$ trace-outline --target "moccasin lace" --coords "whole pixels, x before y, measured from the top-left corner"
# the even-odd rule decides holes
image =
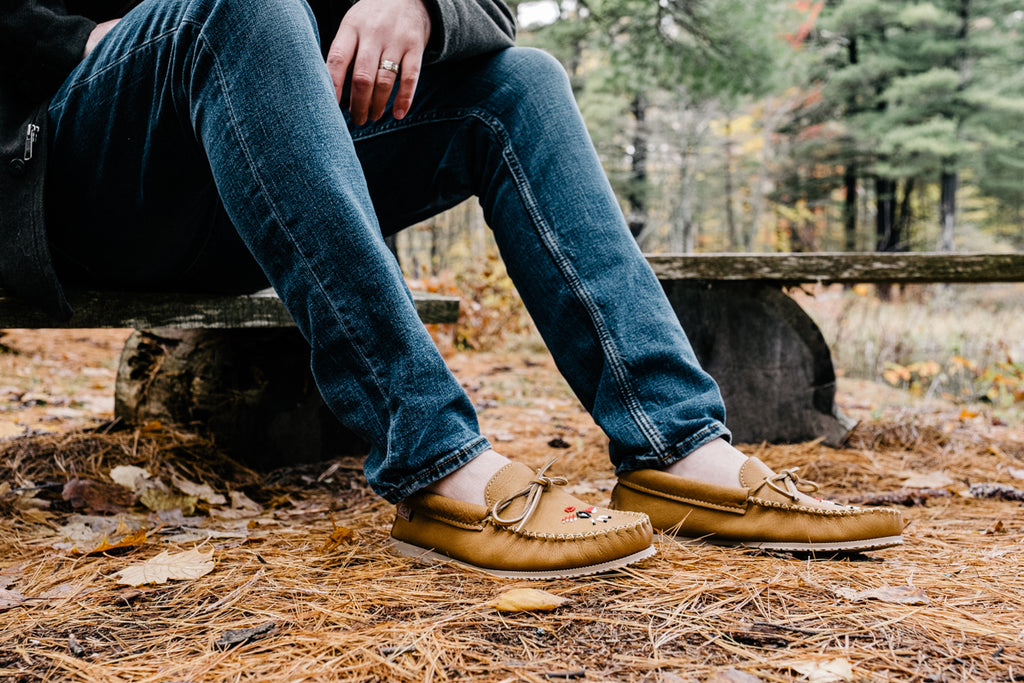
[[[797,502],[800,493],[808,494],[817,491],[819,487],[816,483],[802,478],[797,475],[798,468],[794,467],[783,471],[769,478],[765,479],[765,483],[771,488],[783,495],[790,497],[792,501]]]
[[[549,486],[564,486],[569,482],[563,477],[550,477],[545,475],[546,470],[556,461],[552,459],[545,466],[538,470],[531,482],[523,489],[495,503],[491,508],[490,516],[495,523],[506,526],[518,523],[515,531],[520,531],[538,506],[543,492],[547,490]],[[501,513],[519,498],[526,496],[526,503],[522,512],[514,517],[508,518],[501,517]]]

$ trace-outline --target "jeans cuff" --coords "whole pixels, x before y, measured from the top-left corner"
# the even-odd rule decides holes
[[[492,447],[489,441],[484,436],[479,436],[460,448],[442,457],[433,465],[429,468],[416,474],[415,477],[400,484],[378,493],[390,503],[396,504],[410,495],[441,479],[462,467]]]
[[[687,456],[700,447],[716,439],[721,438],[731,441],[731,433],[722,423],[716,422],[704,427],[696,433],[677,444],[663,456],[652,453],[632,457],[621,463],[616,469],[616,475],[628,472],[644,469],[664,469]]]

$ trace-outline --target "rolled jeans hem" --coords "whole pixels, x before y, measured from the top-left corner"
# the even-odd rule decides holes
[[[663,469],[683,459],[702,446],[721,437],[731,442],[731,432],[721,423],[716,422],[703,428],[675,446],[664,457],[653,453],[637,456],[628,459],[616,468],[616,474],[620,475],[629,472],[644,469]]]
[[[396,504],[410,495],[456,471],[483,453],[493,448],[487,438],[480,435],[461,448],[441,458],[431,467],[416,473],[415,477],[393,487],[385,488],[374,487],[377,493],[390,503]]]

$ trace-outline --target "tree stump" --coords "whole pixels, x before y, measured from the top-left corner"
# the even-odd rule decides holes
[[[822,438],[826,444],[837,446],[843,442],[855,423],[835,407],[836,378],[829,349],[818,327],[799,305],[776,286],[756,283],[688,282],[675,280],[662,283],[701,364],[718,382],[727,410],[727,424],[736,443],[791,443]]]
[[[115,415],[132,424],[144,424],[154,420],[181,427],[209,438],[234,457],[252,467],[266,469],[367,452],[367,445],[341,426],[324,403],[310,372],[308,345],[295,328],[230,329],[161,329],[134,332],[126,343],[120,360],[115,393]]]

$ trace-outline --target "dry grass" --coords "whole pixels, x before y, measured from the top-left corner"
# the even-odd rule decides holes
[[[1003,681],[1024,679],[1024,517],[1020,503],[949,496],[907,510],[906,544],[899,548],[839,559],[798,557],[658,540],[658,555],[628,571],[579,580],[511,583],[444,566],[427,566],[390,554],[386,545],[392,510],[370,492],[352,460],[260,474],[227,460],[202,440],[154,427],[149,430],[71,433],[16,439],[2,443],[0,482],[59,485],[36,494],[50,506],[43,512],[8,494],[0,504],[0,587],[33,599],[0,612],[0,679],[7,681],[440,681],[454,679],[498,681],[603,680],[746,680],[735,669],[766,681],[827,680],[824,664],[851,670],[836,680]],[[175,473],[223,492],[240,489],[264,508],[241,521],[212,519],[208,505],[187,523],[213,530],[244,530],[244,538],[213,538],[200,546],[214,551],[216,569],[202,578],[134,589],[115,584],[113,572],[167,549],[187,549],[197,544],[166,541],[182,520],[160,523],[137,505],[124,514],[150,529],[146,544],[119,554],[79,557],[53,546],[62,540],[60,529],[75,513],[61,497],[59,486],[74,476],[103,480],[115,464],[141,465],[165,480]],[[840,498],[895,489],[911,474],[944,473],[956,493],[981,480],[1022,485],[1013,473],[1024,468],[1024,438],[1019,431],[958,418],[956,412],[901,415],[859,426],[848,449],[834,450],[815,444],[749,448],[774,467],[802,466],[801,473],[825,484],[826,494]],[[577,493],[594,501],[606,500],[611,473],[600,436],[554,378],[548,362],[531,357],[460,356],[453,360],[480,407],[484,429],[508,452],[535,466],[559,453],[556,471],[586,482]],[[573,600],[551,613],[500,614],[484,604],[506,589],[530,584]],[[912,587],[928,597],[925,604],[901,604],[855,595],[883,587]],[[275,627],[262,638],[224,650],[214,645],[226,631],[269,623]],[[354,536],[332,552],[323,549],[335,523],[354,529]],[[547,445],[558,436],[569,448]]]

